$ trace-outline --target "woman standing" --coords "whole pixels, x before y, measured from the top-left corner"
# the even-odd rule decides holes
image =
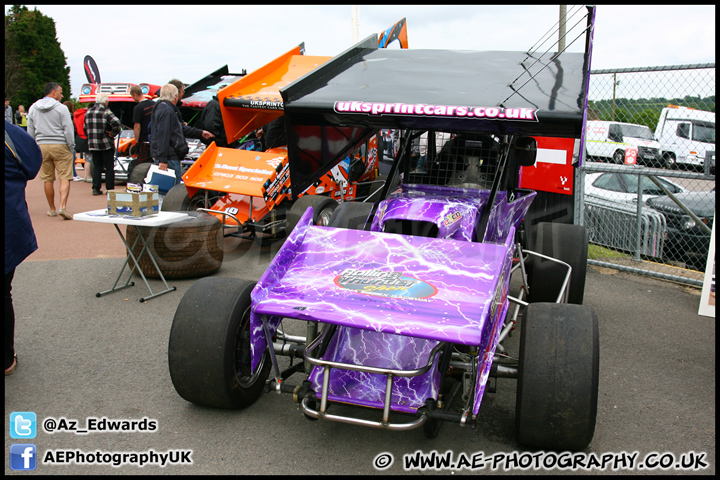
[[[15,112],[15,116],[16,124],[25,130],[27,130],[27,115],[26,113],[23,105],[19,105],[18,108],[19,109]]]

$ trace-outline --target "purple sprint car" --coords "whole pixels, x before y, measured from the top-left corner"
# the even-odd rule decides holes
[[[306,417],[391,430],[422,428],[428,438],[436,437],[443,422],[474,427],[491,377],[516,379],[517,442],[536,448],[559,451],[586,449],[594,435],[598,393],[598,320],[591,309],[583,305],[588,240],[583,227],[553,220],[553,204],[546,193],[517,187],[524,168],[537,168],[541,154],[537,138],[572,138],[582,152],[594,9],[588,6],[585,53],[484,52],[377,49],[377,37],[368,38],[281,90],[294,198],[382,129],[393,129],[400,145],[382,189],[369,201],[342,202],[334,211],[328,226],[313,225],[312,201],[258,282],[227,278],[202,278],[189,289],[177,307],[169,342],[169,369],[175,390],[189,402],[220,408],[246,408],[267,391],[290,394]],[[520,352],[509,355],[501,342],[518,322],[520,329]],[[291,334],[293,321],[306,332]],[[512,277],[520,291],[511,291]]]

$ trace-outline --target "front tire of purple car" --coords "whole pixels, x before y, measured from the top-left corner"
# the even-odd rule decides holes
[[[255,372],[250,372],[250,335],[249,322],[251,302],[250,294],[256,283],[232,278],[203,278],[191,286],[178,305],[169,337],[168,356],[170,376],[175,389],[182,398],[195,404],[217,408],[236,409],[247,407],[257,400],[262,393],[272,363],[266,350]]]
[[[589,306],[549,303],[541,303],[528,305],[521,323],[520,352],[516,405],[516,430],[518,443],[545,450],[562,451],[579,451],[585,449],[593,438],[596,420],[598,396],[599,362],[599,334],[597,317]]]

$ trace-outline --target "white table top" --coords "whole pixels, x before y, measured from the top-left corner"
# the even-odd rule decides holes
[[[155,227],[171,224],[188,218],[190,216],[185,212],[172,212],[160,211],[156,214],[146,216],[138,217],[118,215],[108,215],[107,209],[101,209],[75,214],[73,216],[73,220],[101,223]]]

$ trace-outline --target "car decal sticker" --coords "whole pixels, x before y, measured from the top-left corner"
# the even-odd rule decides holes
[[[463,118],[475,117],[505,120],[537,121],[537,109],[526,108],[482,107],[415,104],[353,101],[337,101],[333,106],[336,113],[363,113],[371,115],[389,114],[398,115],[414,115]]]
[[[437,295],[438,289],[434,286],[421,280],[399,272],[385,272],[378,269],[369,270],[347,269],[340,275],[334,278],[334,283],[340,288],[359,292],[365,294],[396,298],[401,298],[422,300]]]

